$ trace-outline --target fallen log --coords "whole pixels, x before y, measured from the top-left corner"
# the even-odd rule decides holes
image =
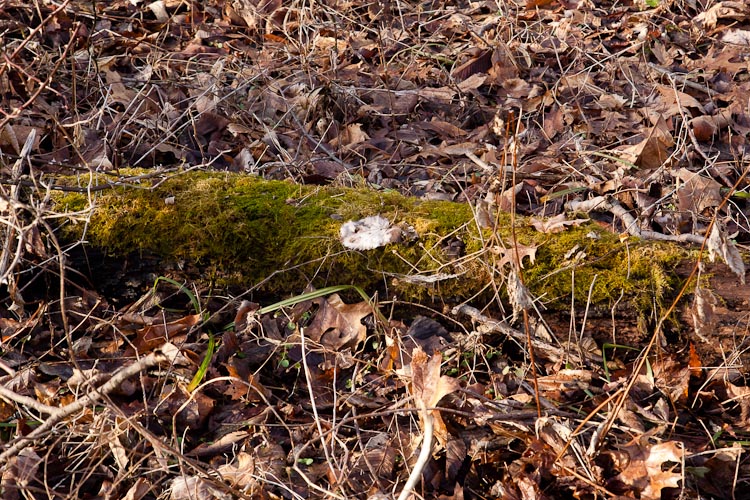
[[[93,184],[89,178],[76,180],[81,192],[70,190],[56,194],[57,211],[86,213],[86,224],[71,218],[59,230],[65,242],[84,240],[88,251],[87,274],[101,276],[97,266],[107,264],[107,274],[121,280],[124,271],[113,270],[113,261],[137,273],[142,262],[149,272],[146,281],[162,274],[178,279],[203,280],[214,287],[250,290],[277,296],[299,293],[308,286],[352,284],[408,300],[456,304],[467,300],[480,306],[507,299],[505,280],[511,268],[520,264],[520,273],[538,311],[547,310],[555,323],[569,321],[568,311],[575,311],[579,318],[572,323],[594,325],[611,341],[618,340],[613,331],[633,331],[625,340],[634,342],[646,335],[689,277],[685,271],[698,257],[697,245],[624,237],[596,222],[566,225],[563,231],[552,233],[539,232],[528,220],[494,212],[490,226],[479,220],[469,204],[415,199],[390,191],[300,185],[236,174],[193,172],[87,193],[84,187]],[[377,248],[358,250],[343,246],[340,232],[343,225],[378,215],[409,236]],[[726,303],[735,303],[741,289],[721,283],[716,285]],[[690,294],[673,319],[689,317]]]

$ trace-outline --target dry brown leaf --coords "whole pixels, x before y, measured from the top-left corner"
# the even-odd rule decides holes
[[[126,493],[122,498],[122,500],[140,500],[146,496],[152,489],[153,485],[146,479],[142,477],[140,477],[135,480],[134,484],[130,487]]]
[[[675,177],[682,181],[683,183],[677,191],[678,202],[677,205],[679,210],[685,212],[689,212],[693,214],[702,214],[705,209],[719,206],[723,199],[720,190],[722,185],[710,177],[703,176],[684,168],[682,168],[675,172]]]
[[[460,82],[462,82],[474,75],[480,73],[486,73],[492,66],[492,50],[485,50],[477,56],[470,59],[455,69],[452,73],[453,78]]]
[[[572,369],[562,369],[557,372],[537,379],[538,386],[541,391],[550,393],[550,397],[557,399],[567,391],[576,390],[588,390],[594,375],[590,370]]]
[[[538,85],[532,85],[520,78],[511,78],[503,82],[502,86],[510,96],[518,99],[529,98],[538,96],[542,91]]]
[[[688,366],[686,366],[683,356],[665,356],[660,359],[656,360],[652,363],[652,367],[653,379],[646,378],[646,375],[639,375],[637,381],[639,385],[635,394],[636,398],[640,399],[644,398],[653,393],[656,388],[668,397],[668,400],[673,404],[677,402],[685,402],[688,395],[690,379],[692,374]]]
[[[412,360],[410,365],[412,393],[419,408],[428,410],[436,407],[439,401],[445,396],[459,389],[460,385],[455,378],[440,375],[440,369],[442,358],[441,353],[435,353],[428,359],[427,355],[419,346],[412,351]],[[448,441],[448,432],[438,410],[431,410],[434,421],[435,436],[444,447]]]
[[[618,110],[622,109],[627,102],[627,100],[625,97],[615,94],[602,94],[597,101],[597,105],[603,110]]]
[[[625,468],[616,478],[636,491],[642,500],[661,500],[663,488],[679,488],[683,475],[672,471],[679,467],[682,462],[683,455],[680,443],[671,441],[654,445],[646,443],[634,443],[623,447],[623,451],[628,454],[629,459]],[[663,470],[666,463],[672,463],[668,470]]]
[[[256,485],[257,481],[255,462],[253,456],[243,451],[239,453],[231,463],[220,466],[217,469],[222,478],[230,483],[233,487],[240,488],[244,490],[249,486]]]
[[[453,392],[459,388],[458,382],[454,378],[440,375],[440,368],[442,361],[442,356],[438,353],[433,354],[428,360],[427,355],[420,347],[416,347],[412,354],[411,370],[412,378],[412,391],[415,398],[423,403],[426,408],[434,408],[443,397]]]
[[[739,422],[737,424],[741,426],[747,426],[750,415],[750,387],[735,385],[727,381],[725,385],[727,393],[728,399],[732,401],[736,401],[740,408],[741,413]]]
[[[224,497],[221,493],[212,487],[208,481],[198,476],[180,476],[173,479],[170,484],[170,500],[216,500]]]
[[[737,45],[742,46],[750,46],[750,30],[735,29],[731,29],[724,33],[721,39],[725,43]]]
[[[557,3],[557,0],[526,0],[526,8],[530,10],[538,8],[550,7]]]
[[[561,455],[560,458],[562,464],[570,468],[575,468],[576,463],[575,456],[584,456],[585,453],[581,446],[573,437],[574,436],[570,421],[559,419],[555,417],[543,417],[535,423],[536,430],[539,439],[548,445],[556,455]]]
[[[371,96],[372,102],[372,107],[376,112],[388,115],[405,115],[411,113],[417,105],[421,98],[432,100],[450,102],[455,94],[455,90],[443,88],[444,89],[430,89],[427,93],[424,88],[419,92],[409,90],[403,91],[392,91],[375,89],[370,92],[363,93],[366,96]]]
[[[466,93],[477,89],[481,86],[487,81],[488,77],[484,74],[477,73],[470,76],[458,84],[459,91]]]
[[[523,262],[524,258],[528,257],[531,264],[534,264],[536,256],[536,252],[540,245],[527,246],[520,243],[511,247],[500,249],[496,249],[496,253],[502,256],[497,266],[502,269],[506,264],[515,263],[519,268],[524,268]]]
[[[694,343],[690,341],[689,360],[688,366],[689,365],[691,377],[702,377],[704,365],[698,353]]]
[[[160,396],[160,402],[154,413],[161,417],[174,418],[177,425],[184,425],[194,428],[200,428],[205,422],[210,415],[217,401],[206,395],[205,391],[196,391],[189,393],[181,384],[168,384],[163,387]]]
[[[710,335],[714,332],[717,325],[717,319],[715,313],[715,308],[718,302],[717,297],[707,288],[701,285],[699,280],[694,296],[693,304],[690,311],[693,321],[694,330],[697,336],[705,342],[710,342]]]
[[[194,326],[198,324],[202,321],[202,314],[196,314],[183,317],[177,320],[166,323],[158,323],[152,324],[138,330],[136,339],[134,340],[133,345],[139,354],[150,351],[162,345],[180,335],[185,334]]]
[[[637,144],[625,147],[620,149],[626,160],[644,169],[655,169],[663,165],[669,156],[668,149],[674,145],[674,140],[667,124],[663,117],[659,116],[656,123],[649,131],[645,139]]]
[[[21,498],[18,496],[19,490],[26,490],[26,488],[37,480],[39,467],[43,464],[43,459],[35,452],[33,448],[27,448],[22,450],[10,460],[3,469],[1,482],[4,498]]]
[[[693,118],[689,123],[693,133],[698,141],[704,142],[708,141],[721,130],[729,126],[731,123],[731,109],[725,109],[714,115],[703,115]]]
[[[520,182],[515,185],[505,190],[501,193],[494,196],[496,199],[498,208],[502,211],[509,212],[513,207],[513,203],[517,195],[523,190],[524,186],[524,182]],[[488,193],[487,198],[489,199],[492,193]]]
[[[430,121],[426,121],[414,123],[413,126],[424,130],[428,130],[436,133],[441,139],[454,138],[467,135],[467,132],[460,128],[448,122],[440,120],[434,120]]]
[[[390,434],[383,432],[378,432],[368,440],[362,453],[355,454],[352,458],[352,462],[347,474],[347,480],[354,489],[355,493],[368,491],[374,480],[379,489],[386,489],[393,479],[393,473],[398,453],[392,444]]]
[[[688,68],[703,70],[712,75],[724,71],[734,74],[741,71],[747,71],[750,64],[746,59],[744,55],[745,50],[740,46],[729,45],[721,48],[712,47],[706,56],[695,61],[689,61]]]
[[[677,90],[672,87],[663,85],[659,85],[655,87],[659,92],[661,99],[656,108],[661,114],[667,118],[681,114],[685,109],[690,108],[705,112],[703,105],[699,101],[689,94]]]
[[[533,306],[533,297],[523,282],[517,268],[512,267],[508,275],[507,282],[507,289],[509,300],[513,310],[513,320],[515,320],[521,312],[530,310]]]
[[[78,150],[81,163],[87,167],[96,170],[108,171],[113,168],[113,164],[110,159],[111,153],[111,149],[102,137],[93,129],[86,128],[83,132],[81,143]]]
[[[337,293],[319,302],[319,309],[310,325],[306,328],[305,333],[311,340],[318,342],[325,347],[335,351],[347,348],[355,348],[357,344],[365,340],[367,333],[367,328],[361,321],[373,312],[370,304],[366,302],[351,304],[345,304]]]
[[[6,318],[0,317],[0,342],[6,343],[17,337],[28,333],[37,327],[47,308],[45,303],[40,303],[35,312],[28,318],[22,321],[18,321],[12,318]]]
[[[0,151],[17,155],[20,155],[27,140],[29,140],[30,134],[35,133],[29,152],[39,152],[39,141],[45,136],[44,130],[40,128],[21,124],[14,124],[13,127],[10,123],[0,130]]]
[[[362,129],[362,124],[358,123],[352,123],[345,126],[340,132],[339,136],[334,138],[330,142],[331,146],[336,147],[340,146],[347,148],[351,148],[366,141],[370,138]]]
[[[545,135],[548,139],[552,139],[560,132],[564,130],[566,114],[563,107],[562,109],[558,106],[554,106],[549,112],[544,115],[544,119],[543,128]]]
[[[715,28],[719,19],[730,19],[740,21],[746,20],[748,15],[748,6],[745,2],[739,1],[726,1],[716,3],[706,10],[698,14],[693,20],[695,24],[707,30],[711,30]]]
[[[709,259],[713,262],[718,254],[724,260],[732,272],[736,274],[740,280],[741,284],[745,285],[745,264],[739,251],[733,242],[726,236],[725,231],[719,230],[719,224],[715,222],[712,226],[711,232],[707,241],[707,246],[709,253]]]
[[[475,154],[478,148],[477,144],[473,142],[465,142],[461,143],[448,145],[446,144],[441,145],[438,149],[441,154],[448,156],[461,156],[469,154]]]
[[[222,393],[234,400],[244,400],[251,402],[259,403],[264,401],[271,397],[271,391],[262,384],[258,376],[252,373],[248,373],[247,364],[241,363],[236,357],[232,357],[226,365],[227,370],[230,377],[238,378],[238,382],[231,381]]]

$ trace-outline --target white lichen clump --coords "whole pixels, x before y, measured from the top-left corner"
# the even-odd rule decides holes
[[[340,229],[340,238],[342,243],[345,248],[356,250],[369,250],[384,246],[390,243],[396,243],[402,241],[402,231],[400,227],[392,225],[390,221],[384,217],[379,215],[375,216],[370,216],[357,221],[349,221],[343,224]]]

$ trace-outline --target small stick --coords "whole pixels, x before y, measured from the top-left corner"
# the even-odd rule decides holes
[[[414,465],[407,481],[397,500],[407,500],[415,486],[420,479],[424,468],[429,460],[431,455],[434,425],[432,411],[425,408],[423,402],[419,405],[422,406],[421,413],[423,417],[424,425],[424,432],[422,442],[422,446],[417,461]]]
[[[175,346],[167,345],[162,348],[171,347],[168,352],[156,351],[125,367],[114,373],[109,381],[85,396],[61,408],[57,409],[38,427],[26,436],[20,436],[14,440],[13,444],[0,454],[0,465],[5,463],[22,450],[32,444],[34,440],[40,438],[61,421],[91,405],[116,389],[127,379],[139,373],[144,370],[168,361],[173,361],[179,354],[179,350]]]

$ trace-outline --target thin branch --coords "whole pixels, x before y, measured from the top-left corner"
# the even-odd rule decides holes
[[[471,306],[465,304],[455,307],[452,311],[453,315],[464,314],[481,325],[476,330],[481,333],[502,333],[522,343],[527,342],[527,337],[525,333],[513,328],[507,323],[503,321],[495,320],[484,315],[477,309]],[[556,360],[571,359],[576,362],[583,362],[584,358],[574,353],[570,353],[560,348],[537,339],[532,338],[531,342],[534,347],[551,359]],[[588,358],[598,363],[603,361],[601,356],[589,352]]]
[[[142,371],[166,362],[173,362],[179,354],[179,350],[168,343],[162,350],[156,351],[119,370],[112,375],[111,379],[85,396],[61,408],[56,408],[42,424],[26,436],[20,436],[4,451],[0,455],[0,465],[5,463],[25,448],[31,445],[36,439],[40,439],[60,422],[102,399],[106,395],[114,391],[126,380]]]
[[[0,386],[0,398],[4,399],[10,402],[14,402],[34,409],[40,413],[49,415],[53,414],[59,410],[59,407],[47,405],[33,398],[19,394],[1,385]]]
[[[595,211],[606,211],[610,212],[621,220],[628,234],[643,239],[676,242],[685,242],[698,244],[702,244],[704,240],[704,236],[688,233],[676,235],[665,234],[650,230],[643,230],[639,227],[635,218],[620,204],[615,200],[611,200],[603,196],[597,197],[583,201],[573,201],[566,203],[566,209],[572,211],[586,212]]]
[[[431,455],[434,426],[432,411],[423,408],[421,411],[423,418],[424,424],[422,444],[419,456],[412,470],[406,483],[397,500],[407,500],[417,483],[421,478],[423,470],[429,460]]]

